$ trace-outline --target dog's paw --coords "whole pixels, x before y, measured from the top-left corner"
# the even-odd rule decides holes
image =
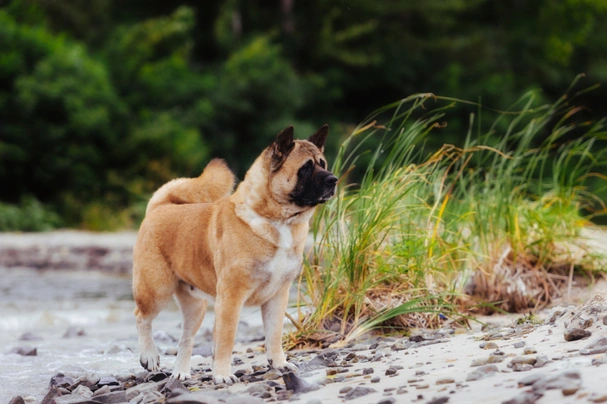
[[[279,370],[283,373],[291,372],[298,373],[299,370],[297,366],[294,364],[284,361],[283,363],[279,363],[279,364],[276,363],[270,364],[271,367]]]
[[[179,372],[175,371],[175,372],[171,374],[171,378],[177,379],[180,380],[186,380],[191,378],[191,376],[190,372]]]
[[[215,384],[224,384],[231,385],[234,383],[238,382],[238,378],[234,375],[226,375],[218,374],[213,376],[213,377]]]
[[[159,356],[157,353],[149,355],[141,354],[140,359],[140,363],[143,368],[149,371],[158,371],[159,369],[159,362],[160,364]]]

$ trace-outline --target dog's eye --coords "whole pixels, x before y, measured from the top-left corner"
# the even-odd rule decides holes
[[[305,165],[302,166],[299,170],[299,175],[303,177],[311,175],[313,170],[314,164],[315,163],[311,160],[308,160]]]
[[[326,162],[322,159],[319,160],[319,164],[323,170],[324,169],[326,168]]]

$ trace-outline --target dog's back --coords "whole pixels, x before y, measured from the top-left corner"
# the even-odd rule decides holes
[[[207,203],[214,202],[232,193],[235,183],[235,177],[223,159],[212,159],[199,177],[193,178],[181,178],[173,180],[165,184],[156,191],[149,202],[146,211],[146,215],[159,206],[170,204],[180,204]]]

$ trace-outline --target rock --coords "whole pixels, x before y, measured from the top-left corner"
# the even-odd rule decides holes
[[[310,383],[303,379],[297,376],[292,372],[288,372],[282,375],[285,385],[288,390],[292,390],[295,394],[309,392],[309,391],[318,390],[319,388],[318,384],[314,383]]]
[[[340,395],[341,394],[344,394],[348,392],[354,388],[351,386],[345,386],[343,387],[339,390]]]
[[[339,354],[336,350],[332,350],[321,353],[306,363],[303,364],[299,367],[303,370],[312,370],[322,368],[326,368],[330,364],[334,363],[337,358]]]
[[[534,365],[533,364],[534,368],[539,368],[544,366],[551,361],[546,355],[539,355],[537,356],[536,357],[536,361]]]
[[[391,346],[391,350],[395,351],[399,351],[402,350],[407,349],[407,345],[401,342],[396,342]]]
[[[537,349],[533,347],[525,347],[523,353],[526,355],[530,354],[534,354],[537,353]]]
[[[607,315],[605,315],[602,320],[603,324],[603,325],[607,325]]]
[[[178,350],[177,347],[170,347],[165,350],[165,355],[170,356],[176,356],[178,354]]]
[[[382,399],[376,404],[394,404],[396,403],[396,399],[393,397],[386,397]]]
[[[136,397],[143,393],[153,391],[157,391],[158,385],[152,382],[144,383],[132,387],[126,390],[126,395],[127,401],[132,401]]]
[[[363,368],[363,373],[361,374],[366,375],[374,373],[374,369],[372,368],[365,368],[364,370]]]
[[[443,404],[448,402],[449,401],[449,397],[447,396],[444,396],[440,397],[434,398],[426,403],[427,404]]]
[[[276,369],[270,369],[268,372],[263,375],[263,379],[268,380],[274,380],[278,379],[282,377],[282,373],[280,370]]]
[[[326,371],[326,375],[329,376],[333,376],[337,374],[338,372],[339,371],[335,368],[327,368]]]
[[[488,364],[496,363],[500,363],[505,360],[505,356],[499,355],[490,355],[487,361]]]
[[[305,403],[308,404],[322,404],[322,401],[321,400],[317,398],[314,398],[309,400]]]
[[[30,332],[25,332],[27,333],[23,333],[19,338],[20,341],[39,341],[43,339],[43,338]]]
[[[558,389],[570,391],[581,388],[581,373],[577,370],[568,370],[555,375],[547,375],[533,383],[532,387],[535,392],[541,392],[552,389]]]
[[[98,386],[116,386],[120,384],[118,380],[113,376],[102,376],[97,383]]]
[[[439,379],[436,382],[437,385],[448,384],[453,383],[455,382],[453,378],[447,377]]]
[[[483,349],[487,350],[490,349],[499,349],[499,345],[494,342],[488,342],[484,345]]]
[[[607,402],[607,394],[603,394],[603,395],[590,398],[590,401],[594,403],[603,403]]]
[[[151,372],[146,375],[144,379],[147,382],[158,382],[168,378],[169,374],[161,371],[156,371],[158,372]],[[106,380],[111,380],[111,377]],[[104,378],[100,379],[104,381]]]
[[[376,392],[376,390],[372,388],[362,386],[358,386],[348,392],[344,397],[345,400],[351,400],[356,399],[374,392]]]
[[[94,391],[93,397],[99,395],[110,393],[111,391],[110,387],[107,385],[104,386]]]
[[[536,362],[538,360],[534,357],[516,357],[511,360],[511,362],[506,365],[510,368],[512,368],[516,365],[521,365],[525,364],[533,366]]]
[[[386,376],[395,375],[397,374],[397,369],[393,368],[394,367],[389,367],[385,372],[385,374]]]
[[[81,396],[87,398],[91,398],[93,395],[93,393],[89,387],[83,385],[79,385],[72,391],[72,395],[76,395]]]
[[[529,375],[523,378],[522,378],[518,381],[518,385],[519,387],[528,386],[533,384],[544,377],[544,375],[537,373],[535,374]]]
[[[116,391],[105,394],[99,395],[94,396],[94,401],[105,404],[117,404],[126,402],[127,400],[125,391]]]
[[[369,345],[363,344],[357,344],[350,348],[351,351],[355,352],[369,350]]]
[[[533,369],[533,365],[525,363],[517,363],[512,366],[513,371],[517,372],[528,371],[532,369]]]
[[[15,396],[10,400],[8,404],[25,404],[23,397],[19,396]]]
[[[497,366],[492,364],[488,365],[482,366],[472,372],[467,376],[466,381],[474,381],[482,379],[491,376],[495,373],[499,372],[499,370]]]
[[[244,391],[247,393],[256,396],[260,396],[270,390],[270,387],[264,384],[256,383],[254,384],[253,384]]]
[[[543,395],[536,392],[524,392],[508,400],[501,403],[504,404],[532,404],[539,400]]]
[[[521,348],[525,346],[526,342],[525,341],[521,341],[519,342],[518,342],[513,345],[515,349],[516,348]]]
[[[22,356],[37,356],[37,348],[31,347],[16,347],[12,349],[7,353],[13,353],[18,354]]]
[[[579,321],[579,325],[583,328],[589,328],[593,323],[593,318],[591,317],[586,317],[580,316]]]
[[[98,404],[102,402],[96,401],[90,398],[85,397],[76,395],[71,395],[66,395],[53,397],[51,402],[54,404]]]
[[[579,328],[569,328],[565,330],[564,335],[564,339],[569,342],[578,340],[589,337],[592,333],[589,331]]]
[[[427,383],[422,383],[420,384],[419,384],[415,386],[418,390],[421,389],[425,389],[429,388],[429,384]]]
[[[74,384],[74,380],[71,376],[66,376],[62,373],[58,373],[50,379],[50,381],[49,385],[52,386],[60,387],[65,388],[72,386]]]
[[[472,361],[471,367],[476,367],[480,366],[487,365],[489,358],[477,358]]]
[[[376,377],[371,378],[370,382],[373,383],[379,383],[380,379],[380,377],[378,376],[374,376]]]
[[[86,333],[84,329],[72,326],[70,326],[65,332],[63,335],[63,338],[72,338],[86,336]]]

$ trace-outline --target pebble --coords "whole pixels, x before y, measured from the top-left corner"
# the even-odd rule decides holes
[[[546,355],[540,355],[536,356],[536,361],[534,365],[532,365],[536,368],[539,368],[544,366],[551,361]]]
[[[530,354],[534,354],[537,353],[537,349],[533,347],[525,347],[523,353],[526,355]]]
[[[514,347],[515,348],[521,348],[525,346],[526,344],[526,342],[524,341],[519,341],[521,342],[517,342],[513,345]]]
[[[607,315],[605,315],[602,320],[603,324],[603,325],[607,325]]]
[[[63,335],[63,338],[70,338],[81,337],[86,336],[86,333],[84,329],[72,326],[70,326],[65,332]]]
[[[396,399],[393,397],[387,397],[382,399],[376,404],[392,404],[396,403]]]
[[[579,328],[569,328],[565,330],[564,335],[564,339],[569,342],[578,340],[589,337],[592,333],[589,331]]]
[[[12,398],[8,404],[25,404],[24,398],[20,396],[16,396]]]
[[[589,328],[593,323],[593,318],[591,317],[580,317],[579,320],[579,325],[583,328]]]
[[[596,403],[603,403],[607,402],[607,394],[603,394],[603,395],[591,398],[590,399],[591,402]]]
[[[484,345],[483,349],[487,350],[490,349],[497,349],[500,347],[494,342],[488,342]]]
[[[364,368],[362,374],[365,375],[366,375],[374,373],[374,369],[372,368]]]
[[[476,367],[486,365],[488,364],[489,358],[477,358],[472,361],[471,367]]]
[[[499,372],[499,368],[495,365],[491,364],[489,365],[485,365],[480,367],[472,372],[467,376],[466,381],[474,381],[482,379],[491,376],[495,373]]]
[[[327,368],[326,371],[326,375],[329,376],[333,376],[337,374],[338,372],[339,371],[335,368]]]
[[[415,386],[418,390],[421,389],[425,389],[429,388],[429,384],[427,383],[421,383],[423,384],[419,384]]]
[[[552,389],[561,389],[561,391],[565,390],[566,392],[577,391],[582,385],[581,374],[578,370],[567,370],[555,375],[550,374],[543,377],[534,382],[532,385],[533,390],[537,392],[541,392]]]
[[[30,332],[25,332],[27,333],[23,333],[19,338],[20,341],[39,341],[43,339],[43,338],[37,335]]]
[[[442,378],[437,380],[436,383],[438,385],[454,383],[455,382],[453,378],[447,377],[446,378]]]
[[[23,356],[37,356],[37,348],[33,347],[16,347],[12,349],[7,353],[14,353]]]
[[[339,391],[340,394],[344,394],[348,392],[354,388],[351,386],[344,386],[346,387],[342,387]]]
[[[380,377],[378,376],[373,377],[370,381],[372,383],[379,383],[380,379]]]
[[[385,374],[386,376],[395,375],[398,373],[397,369],[392,367],[389,367],[385,372]]]
[[[532,357],[523,357],[517,356],[519,357],[515,357],[508,363],[507,367],[512,368],[516,365],[520,365],[527,364],[532,366],[536,363],[537,359],[538,358]]]
[[[519,394],[511,399],[506,401],[503,401],[502,404],[532,404],[534,403],[542,397],[542,394],[539,394],[535,392],[524,392]]]

